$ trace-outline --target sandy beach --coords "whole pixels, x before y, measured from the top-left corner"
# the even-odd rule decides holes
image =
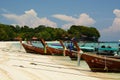
[[[71,60],[66,56],[51,56],[35,54],[27,53],[25,51],[23,48],[24,47],[17,48],[11,44],[15,42],[0,42],[0,80],[107,80],[111,79],[109,77],[105,77],[104,74],[99,74],[91,72],[88,70],[87,72],[83,69],[79,67],[78,68],[76,63],[76,66],[69,63],[68,64],[67,59],[70,63]],[[64,63],[58,59],[63,59]],[[66,61],[66,62],[64,61],[65,59]]]

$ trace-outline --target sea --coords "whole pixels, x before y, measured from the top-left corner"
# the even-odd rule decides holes
[[[54,59],[55,60],[61,64],[68,66],[70,66],[72,68],[78,68],[75,70],[83,71],[81,72],[86,73],[90,75],[91,76],[101,78],[104,80],[120,80],[120,73],[115,73],[109,72],[111,73],[103,72],[92,72],[89,67],[84,60],[81,60],[80,63],[79,67],[78,65],[78,61],[73,61],[67,56],[55,56],[51,55]],[[117,51],[119,51],[119,42],[104,42],[98,43],[94,42],[96,43],[92,42],[79,42],[79,44],[78,42],[79,46],[92,47],[94,48],[104,46],[102,45],[106,46],[110,46],[116,50]],[[61,47],[58,41],[49,41],[47,42],[49,46],[53,46],[56,47],[57,45],[57,48],[61,48]],[[21,45],[19,42],[17,43],[13,43],[12,45],[17,49],[15,50],[20,50],[22,46]],[[39,42],[33,42],[33,45],[38,47],[42,47],[44,46],[40,43],[42,42],[37,41]],[[64,44],[66,45],[65,41]],[[26,43],[25,40],[24,43]],[[68,42],[67,44],[69,44]],[[46,54],[45,56],[47,56]]]

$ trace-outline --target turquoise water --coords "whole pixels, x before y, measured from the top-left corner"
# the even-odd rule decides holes
[[[55,41],[56,42],[50,41],[52,42],[47,42],[47,44],[50,48],[51,47],[59,49],[62,49],[63,48],[60,44],[59,42]],[[43,47],[42,48],[44,47],[41,42],[37,41],[38,42],[32,42],[32,45],[39,47]]]
[[[43,48],[44,47],[41,42],[37,41],[38,42],[32,42],[32,45],[35,46]]]
[[[96,47],[97,48],[100,50],[106,50],[104,49],[115,51],[117,52],[119,49],[118,42],[105,42],[97,43],[83,42],[79,42],[78,44],[81,49],[87,49],[95,51]],[[52,42],[49,41],[47,42],[48,46],[59,49],[63,49],[64,48],[60,45],[59,41],[50,41]],[[38,47],[42,47],[44,46],[40,43],[42,42],[37,41],[39,42],[32,42],[33,45]],[[64,44],[67,48],[70,43],[63,42],[65,43]],[[103,46],[107,47],[105,48],[100,48]],[[107,48],[108,46],[112,48]]]

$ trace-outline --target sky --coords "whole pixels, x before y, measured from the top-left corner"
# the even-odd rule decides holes
[[[40,25],[44,25],[49,26],[56,28],[61,28],[67,30],[69,29],[71,25],[81,25],[90,27],[94,27],[99,31],[101,36],[99,40],[100,41],[116,41],[120,40],[120,0],[1,0],[0,5],[0,23],[7,24],[18,25],[22,26],[26,25],[32,27],[32,28],[37,27]]]

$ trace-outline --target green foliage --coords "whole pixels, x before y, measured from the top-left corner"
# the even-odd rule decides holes
[[[68,34],[73,34],[71,35],[77,38],[82,38],[85,37],[83,38],[89,41],[93,40],[91,41],[95,40],[96,42],[100,36],[100,35],[97,29],[93,27],[79,26],[73,25],[73,27],[72,25],[68,31]]]
[[[14,38],[18,37],[18,36],[22,38],[23,40],[25,39],[30,40],[33,36],[39,38],[37,39],[42,38],[44,38],[46,40],[55,40],[64,39],[66,37],[70,38],[75,37],[79,39],[80,38],[84,35],[88,37],[88,38],[91,37],[95,37],[96,41],[99,39],[100,35],[97,29],[93,27],[81,26],[77,26],[75,25],[71,26],[69,30],[67,31],[64,30],[60,28],[53,28],[48,26],[42,25],[39,26],[35,28],[31,28],[28,26],[23,26],[15,25],[17,26],[10,25],[0,24],[0,40],[14,40]]]
[[[13,30],[13,26],[8,25],[0,24],[0,40],[13,40],[14,36],[15,36],[15,32]]]

